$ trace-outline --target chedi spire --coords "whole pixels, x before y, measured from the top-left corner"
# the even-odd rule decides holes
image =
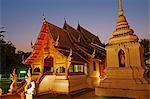
[[[127,34],[133,34],[134,32],[130,27],[128,24],[128,23],[125,16],[124,17],[124,13],[122,4],[122,0],[119,0],[119,14],[117,20],[116,28],[114,32],[113,31],[113,36],[115,36]]]
[[[119,15],[123,15],[123,9],[122,4],[122,0],[119,0]]]

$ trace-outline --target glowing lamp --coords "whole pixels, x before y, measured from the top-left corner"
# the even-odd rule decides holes
[[[26,73],[26,71],[20,71],[20,73]]]

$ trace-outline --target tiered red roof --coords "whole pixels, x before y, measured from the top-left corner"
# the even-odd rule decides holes
[[[70,49],[72,49],[72,56],[71,54],[72,59],[71,61],[85,62],[89,62],[89,59],[94,58],[101,59],[99,60],[104,59],[105,55],[104,44],[101,43],[98,37],[88,31],[79,25],[78,24],[77,30],[70,26],[70,24],[69,26],[65,20],[65,22],[63,28],[61,28],[55,25],[50,23],[45,20],[43,23],[43,25],[40,33],[37,40],[36,41],[34,45],[34,48],[32,54],[26,59],[24,63],[30,65],[37,57],[41,57],[39,56],[42,49],[41,48],[43,47],[41,47],[44,42],[44,38],[47,36],[50,36],[53,41],[58,43],[58,45],[54,45],[54,46],[59,52],[68,57],[70,52]],[[58,38],[58,41],[57,40]]]

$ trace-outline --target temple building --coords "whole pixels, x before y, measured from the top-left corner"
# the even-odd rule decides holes
[[[150,84],[147,83],[149,82],[145,80],[144,75],[145,68],[144,63],[144,53],[143,48],[140,44],[138,40],[138,38],[134,33],[133,29],[131,29],[124,15],[124,13],[122,5],[122,0],[119,0],[119,16],[118,16],[115,30],[112,34],[113,37],[110,38],[105,48],[106,50],[106,78],[101,82],[100,82],[99,86],[95,88],[95,94],[101,96],[112,96],[134,98],[138,98],[149,99],[150,97]]]
[[[36,83],[38,87],[36,88],[37,94],[50,93],[56,92],[57,93],[61,93],[68,94],[79,91],[80,90],[88,88],[93,88],[99,84],[100,76],[104,75],[103,69],[104,71],[105,59],[105,53],[104,44],[102,44],[98,37],[88,31],[78,24],[77,29],[75,29],[69,25],[67,24],[66,20],[65,20],[63,28],[61,28],[55,25],[50,23],[44,18],[42,27],[37,39],[33,47],[33,49],[32,53],[24,62],[24,64],[31,66],[32,72],[32,78]]]

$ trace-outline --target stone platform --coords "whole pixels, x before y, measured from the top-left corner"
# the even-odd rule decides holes
[[[150,91],[144,90],[138,90],[126,89],[112,88],[101,87],[97,87],[96,89],[95,87],[95,94],[98,96],[106,96],[117,97],[121,97],[136,98],[149,99],[150,97]]]
[[[108,78],[110,79],[105,79],[104,81],[100,83],[99,87],[96,87],[95,90],[95,94],[99,96],[106,96],[117,97],[115,96],[120,97],[136,98],[149,99],[150,97],[150,84],[149,84],[143,79],[144,80],[140,79],[135,79],[137,80],[133,79],[135,80],[131,79],[112,79]]]

